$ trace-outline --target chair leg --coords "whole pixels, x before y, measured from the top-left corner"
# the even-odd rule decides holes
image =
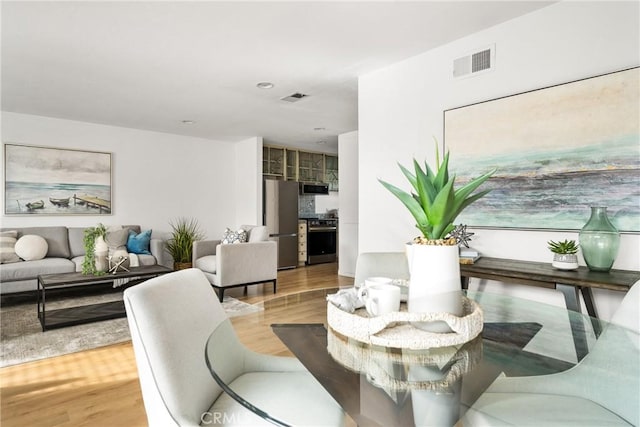
[[[223,297],[224,293],[224,288],[220,287],[222,288],[219,288],[219,300],[222,304],[223,300],[224,296]]]
[[[246,286],[244,286],[244,295],[246,296],[248,293],[248,287]]]
[[[274,279],[273,282],[273,292],[275,295],[276,291],[276,281],[278,280]]]

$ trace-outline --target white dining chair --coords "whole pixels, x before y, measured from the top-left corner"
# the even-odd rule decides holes
[[[356,263],[354,284],[358,287],[369,277],[381,276],[393,279],[398,279],[409,280],[410,276],[407,258],[405,252],[365,252],[358,255]]]
[[[220,325],[224,328],[221,342],[214,342],[215,350],[224,360],[224,368],[215,372],[223,377],[231,389],[271,415],[286,416],[286,420],[296,425],[336,426],[342,423],[345,415],[338,405],[297,359],[259,354],[249,350],[239,342],[223,308],[204,273],[197,269],[187,269],[158,277],[124,290],[124,299],[146,414],[150,426],[245,425],[272,425],[235,401],[220,388],[213,378],[206,364],[205,349],[208,338],[214,329]]]
[[[565,426],[598,426],[629,425],[638,426],[640,422],[640,321],[639,317],[640,297],[640,280],[631,287],[611,320],[613,326],[605,328],[592,349],[579,364],[566,371],[550,375],[523,377],[498,377],[466,413],[461,424],[465,426],[504,426],[508,425]]]

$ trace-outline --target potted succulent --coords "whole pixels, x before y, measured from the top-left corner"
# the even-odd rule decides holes
[[[399,166],[412,188],[411,192],[407,192],[387,182],[379,180],[381,184],[399,199],[407,208],[416,221],[416,226],[422,234],[406,247],[411,278],[409,287],[408,310],[412,312],[448,312],[458,316],[462,315],[462,304],[460,296],[461,285],[460,281],[459,252],[456,238],[449,235],[455,229],[454,220],[466,207],[487,194],[490,189],[473,194],[475,190],[495,173],[494,169],[470,181],[459,188],[454,188],[456,176],[449,174],[449,155],[447,151],[441,163],[436,141],[436,166],[435,173],[425,161],[424,168],[414,159],[413,163],[414,173],[403,166]],[[446,332],[451,331],[443,321],[438,325],[415,324],[415,326],[435,332]]]
[[[101,223],[94,227],[89,227],[84,230],[84,236],[83,241],[85,252],[84,259],[82,265],[82,275],[100,275],[105,273],[108,268],[107,253],[108,255],[108,248],[104,240],[107,233],[106,227]]]
[[[192,258],[193,242],[204,239],[204,235],[199,226],[196,219],[178,218],[170,223],[172,230],[171,237],[166,243],[166,249],[172,257],[174,261],[174,270],[186,269],[192,267]]]
[[[551,240],[547,242],[548,248],[554,255],[552,265],[555,268],[563,270],[574,270],[578,268],[577,254],[579,246],[575,240],[569,240],[567,239],[563,241],[555,241]]]

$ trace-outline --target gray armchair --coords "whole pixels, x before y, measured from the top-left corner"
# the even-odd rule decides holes
[[[263,226],[251,226],[243,225],[242,228],[248,231],[248,238],[246,243],[222,244],[221,240],[207,240],[194,242],[193,249],[193,267],[201,270],[214,288],[218,291],[219,300],[223,301],[225,289],[262,283],[273,282],[273,292],[276,293],[277,273],[277,242],[268,240],[267,228]]]

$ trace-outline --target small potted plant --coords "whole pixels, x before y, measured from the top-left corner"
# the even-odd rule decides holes
[[[202,240],[204,235],[199,226],[196,219],[179,218],[171,223],[172,230],[171,237],[166,243],[166,248],[174,260],[174,270],[186,269],[192,267],[192,257],[193,243],[198,240]]]
[[[555,268],[563,270],[574,270],[578,268],[577,254],[579,246],[575,240],[567,240],[557,242],[552,240],[548,241],[548,248],[554,255],[552,265]]]

